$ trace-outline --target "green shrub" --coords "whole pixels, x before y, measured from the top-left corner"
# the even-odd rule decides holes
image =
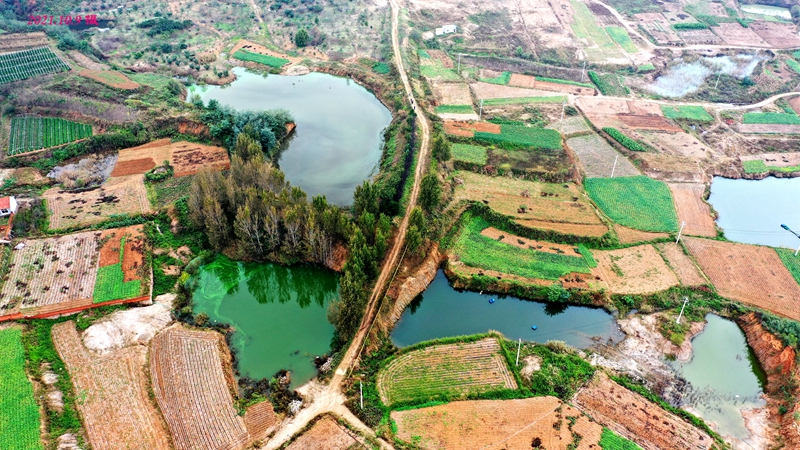
[[[390,67],[387,63],[383,62],[377,62],[372,66],[372,70],[376,73],[383,75],[388,74],[390,71]]]
[[[145,181],[150,182],[156,182],[165,180],[172,177],[174,174],[174,169],[166,160],[164,165],[156,167],[145,173],[144,177]]]
[[[646,64],[639,65],[637,69],[639,73],[646,73],[651,72],[656,70],[656,67],[651,63],[644,63]]]
[[[679,23],[675,24],[672,24],[672,28],[676,30],[694,30],[707,29],[708,25],[701,23]]]
[[[606,74],[602,75],[590,70],[588,74],[591,80],[597,87],[603,95],[614,96],[627,96],[630,90],[621,84],[616,74]]]
[[[639,152],[643,152],[647,151],[646,147],[637,141],[625,135],[621,132],[615,128],[609,127],[604,127],[603,130],[606,133],[619,143],[629,150]]]

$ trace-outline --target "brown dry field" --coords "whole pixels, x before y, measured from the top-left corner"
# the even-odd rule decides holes
[[[684,251],[682,246],[673,242],[656,244],[655,247],[659,250],[669,266],[676,274],[681,284],[685,286],[696,286],[708,284],[708,282],[704,277],[692,259]]]
[[[662,152],[669,154],[695,158],[704,158],[709,156],[710,150],[706,145],[690,134],[682,132],[670,133],[646,131],[637,130],[634,137],[638,136]]]
[[[489,227],[481,231],[481,234],[495,240],[499,240],[505,244],[511,245],[523,249],[534,249],[540,252],[555,254],[564,254],[570,256],[580,256],[580,253],[576,251],[576,247],[572,245],[551,243],[551,242],[532,240],[517,236],[492,227]],[[498,239],[503,236],[502,240]]]
[[[664,117],[664,115],[659,104],[651,102],[642,101],[628,100],[627,102],[629,110],[631,115],[644,116],[653,116]]]
[[[25,33],[11,33],[0,35],[0,53],[11,52],[36,47],[45,46],[50,45],[46,34],[40,31]]]
[[[424,449],[480,449],[489,450],[512,449],[531,449],[533,440],[537,438],[541,440],[541,447],[550,450],[565,450],[573,441],[572,431],[583,432],[582,446],[577,448],[590,448],[599,449],[598,442],[602,427],[586,419],[576,421],[577,428],[570,429],[567,417],[584,418],[582,413],[554,397],[535,397],[526,399],[460,401],[437,406],[405,411],[393,411],[390,417],[397,423],[399,440],[415,443]]]
[[[721,296],[756,306],[795,320],[800,320],[800,288],[773,248],[751,245],[695,238],[685,238],[684,243],[695,258],[703,271],[711,281]]]
[[[445,68],[455,68],[455,65],[452,60],[445,52],[441,50],[430,49],[426,50],[430,57],[434,59],[439,60]]]
[[[724,23],[720,22],[718,26],[712,27],[713,32],[722,38],[728,45],[763,47],[769,47],[770,45],[766,42],[751,28],[744,28],[737,22]]]
[[[548,91],[535,89],[531,89],[481,82],[469,84],[478,100],[485,99],[508,98],[538,97],[553,96],[558,96],[559,94]]]
[[[536,82],[536,78],[532,76],[512,73],[510,77],[508,85],[510,86],[526,88],[533,89]]]
[[[579,115],[574,117],[567,117],[562,121],[548,125],[546,128],[554,129],[562,133],[566,138],[579,133],[583,134],[591,131],[585,119]]]
[[[681,39],[676,32],[672,29],[668,20],[660,13],[641,13],[633,15],[638,20],[640,25],[661,45],[677,44],[682,43]],[[660,26],[656,25],[658,22]]]
[[[108,266],[122,262],[123,278],[123,282],[142,279],[142,275],[140,271],[144,266],[144,259],[145,255],[144,246],[144,229],[143,225],[137,225],[124,228],[111,229],[103,231],[100,238],[102,245],[99,250],[99,267]],[[122,238],[126,238],[123,251],[123,260],[120,262],[120,246]]]
[[[790,105],[795,112],[796,113],[800,114],[800,96],[795,96],[788,100],[789,105]]]
[[[63,191],[56,187],[49,189],[42,194],[51,213],[50,220],[50,229],[56,229],[69,228],[77,226],[87,226],[107,220],[112,214],[126,214],[135,215],[151,212],[142,174],[110,178],[99,188],[87,191],[73,193]]]
[[[575,224],[604,225],[585,195],[575,183],[556,184],[530,181],[504,177],[491,177],[460,170],[453,175],[463,180],[465,184],[455,187],[454,201],[465,199],[476,201],[488,201],[488,205],[494,210],[504,215],[523,220],[528,219]],[[519,206],[525,204],[528,208],[526,213],[520,213]],[[529,197],[523,197],[521,193],[528,191]]]
[[[366,448],[353,437],[352,432],[338,424],[334,419],[329,416],[325,416],[319,420],[307,431],[294,441],[284,450],[357,450]]]
[[[590,178],[597,177],[609,177],[613,169],[615,176],[635,176],[641,174],[637,168],[625,157],[615,150],[605,139],[594,133],[578,136],[567,139],[566,144],[576,155],[578,159],[585,176]],[[616,168],[613,167],[616,160]]]
[[[230,160],[225,148],[181,141],[172,143],[169,139],[161,139],[141,146],[120,150],[118,154],[118,159],[111,176],[115,177],[125,175],[142,174],[167,161],[174,167],[174,177],[193,175],[206,168],[213,170],[227,170],[230,166]]]
[[[140,84],[129,79],[121,73],[115,71],[105,70],[96,70],[84,69],[77,73],[84,77],[89,78],[112,87],[125,90],[131,90],[139,88]]]
[[[791,24],[765,21],[756,21],[749,24],[749,28],[765,41],[771,47],[780,49],[785,48],[791,48],[800,47],[800,37],[797,32],[795,25]]]
[[[651,245],[643,245],[623,249],[607,251],[592,251],[599,266],[591,273],[599,273],[601,278],[607,283],[611,292],[621,294],[641,294],[659,292],[679,284],[679,280],[673,271],[668,267],[658,251]]]
[[[622,226],[618,224],[614,224],[613,226],[621,244],[630,244],[651,241],[656,239],[660,239],[670,236],[667,233],[642,231]]]
[[[40,171],[31,167],[24,167],[13,169],[10,176],[15,177],[17,185],[29,185],[38,186],[49,185],[53,180],[42,175]]]
[[[466,137],[473,137],[475,132],[486,132],[495,134],[499,134],[501,131],[500,125],[495,124],[488,122],[470,122],[450,120],[444,120],[444,129],[447,134]]]
[[[576,101],[576,105],[582,110],[587,113],[602,115],[607,115],[626,114],[630,113],[629,102],[625,100],[609,99],[601,97],[579,97]]]
[[[693,30],[681,31],[677,33],[686,44],[692,45],[703,44],[718,45],[723,44],[723,39],[716,35],[709,29],[702,29],[698,30]]]
[[[434,95],[440,105],[472,105],[472,99],[469,87],[466,83],[433,83],[433,89]]]
[[[526,227],[533,228],[556,231],[561,233],[580,236],[601,237],[609,231],[607,226],[603,224],[594,225],[582,224],[571,224],[567,223],[551,222],[533,219],[515,219],[514,221],[519,224]]]
[[[274,411],[271,401],[265,400],[248,407],[243,417],[246,429],[252,441],[259,440],[264,440],[269,434],[278,424],[278,418]]]
[[[170,429],[175,447],[179,450],[193,450],[240,449],[247,445],[250,440],[244,421],[233,406],[232,385],[232,374],[224,372],[230,363],[223,360],[225,342],[219,333],[207,331],[191,331],[179,325],[174,325],[152,338],[150,354],[150,366],[154,395]]]
[[[691,235],[709,237],[716,237],[716,232],[715,223],[711,215],[710,207],[703,199],[705,188],[704,184],[692,183],[670,183],[668,185],[672,193],[677,213],[678,220],[687,222],[684,229],[684,235]]]
[[[757,155],[740,156],[741,161],[756,160],[761,160],[768,166],[783,167],[787,167],[800,165],[800,152],[795,152],[791,153],[765,153]],[[800,101],[800,96],[796,98]],[[800,106],[800,102],[798,102],[798,106]]]
[[[576,95],[585,95],[592,96],[597,95],[597,91],[595,89],[574,85],[535,80],[535,89],[546,91],[565,93]]]
[[[94,61],[84,54],[77,50],[70,50],[68,53],[71,58],[80,66],[94,71],[99,71],[108,70],[109,66]]]
[[[626,126],[635,129],[642,129],[672,132],[682,132],[681,128],[672,124],[665,118],[661,116],[624,114],[619,114],[615,117]]]
[[[692,449],[701,450],[708,449],[713,442],[711,438],[678,417],[662,409],[642,396],[624,388],[608,378],[604,372],[598,372],[590,383],[578,392],[574,400],[576,406],[599,423],[632,440],[647,450],[675,449],[688,450]]]
[[[780,124],[739,124],[738,128],[741,133],[751,133],[774,134],[800,134],[800,125]]]
[[[148,349],[144,346],[136,345],[120,349],[103,356],[95,356],[84,347],[73,320],[53,326],[52,333],[54,344],[68,370],[78,398],[77,407],[83,421],[88,439],[94,450],[137,449],[172,449],[165,424],[148,392],[148,381],[145,369]]]
[[[285,59],[289,60],[291,64],[299,63],[304,58],[298,57],[293,57],[269,49],[262,45],[246,40],[240,40],[231,50],[228,54],[232,55],[237,51],[241,49],[252,52]]]
[[[653,178],[669,182],[692,183],[703,183],[705,180],[705,173],[701,166],[698,159],[661,153],[642,153],[636,154],[636,158],[640,160],[641,164],[639,166],[643,173]]]

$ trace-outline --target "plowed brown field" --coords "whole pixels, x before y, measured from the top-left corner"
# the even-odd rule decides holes
[[[285,450],[359,450],[364,448],[353,436],[350,431],[338,424],[335,420],[327,415],[319,420],[307,431],[288,446]]]
[[[532,76],[512,73],[510,77],[508,85],[518,87],[528,88],[533,89],[536,82],[536,78]]]
[[[793,48],[800,47],[800,38],[794,25],[790,23],[783,23],[767,21],[756,21],[749,24],[749,28],[751,29],[771,47],[780,49],[785,48]]]
[[[708,283],[690,256],[688,256],[680,245],[673,242],[656,244],[655,247],[659,250],[669,266],[678,277],[681,284],[685,286],[694,286],[703,285]]]
[[[678,278],[667,265],[659,253],[652,245],[643,245],[623,249],[607,251],[593,251],[594,256],[598,263],[597,271],[601,272],[601,277],[608,285],[611,293],[628,294],[640,294],[658,292],[679,284]]]
[[[614,224],[614,229],[617,234],[619,241],[623,244],[630,244],[655,240],[669,237],[669,234],[656,232],[648,232],[625,227],[618,224]]]
[[[205,168],[213,170],[227,170],[230,166],[230,160],[227,152],[224,148],[188,142],[172,142],[168,139],[161,139],[141,146],[120,150],[117,162],[111,175],[113,177],[136,174],[143,174],[167,160],[173,167],[175,177],[193,175]]]
[[[773,248],[696,238],[685,238],[684,242],[704,272],[712,282],[721,296],[753,305],[795,320],[800,320],[800,288]]]
[[[433,83],[433,90],[435,97],[440,105],[472,105],[472,97],[468,85],[465,83]]]
[[[717,26],[709,28],[716,34],[722,38],[728,45],[760,47],[770,47],[758,34],[756,34],[752,28],[744,28],[737,22],[724,23],[720,22]]]
[[[677,449],[688,450],[704,450],[709,448],[713,442],[710,437],[676,416],[662,409],[640,395],[626,389],[611,380],[602,372],[598,372],[594,379],[578,393],[574,400],[576,406],[599,423],[632,440],[647,450]]]
[[[716,229],[714,221],[711,215],[710,206],[703,200],[704,188],[704,184],[672,183],[668,186],[672,192],[677,212],[678,220],[687,222],[684,231],[684,235],[691,235],[711,237],[716,237]]]
[[[457,136],[469,137],[473,137],[475,132],[486,132],[495,134],[499,134],[501,131],[500,125],[487,122],[466,122],[462,121],[446,120],[444,124],[445,133]]]
[[[645,115],[620,114],[615,117],[627,126],[634,129],[643,129],[673,132],[682,132],[681,128],[671,124],[665,117]]]
[[[88,439],[94,450],[139,449],[167,450],[171,448],[165,424],[148,393],[148,383],[145,368],[147,347],[136,345],[120,349],[99,357],[87,352],[76,329],[73,321],[57,324],[52,328],[53,342],[68,370],[78,396],[77,408],[85,425]]]

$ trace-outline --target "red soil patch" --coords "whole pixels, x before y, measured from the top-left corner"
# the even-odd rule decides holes
[[[100,247],[99,254],[99,267],[103,267],[113,265],[120,262],[120,243],[121,233],[116,229],[109,230],[104,230],[101,235],[101,241],[104,244]]]
[[[700,184],[678,183],[673,183],[668,185],[672,193],[677,212],[678,219],[687,223],[684,229],[684,234],[711,237],[716,237],[716,230],[714,221],[711,215],[710,207],[703,199],[704,189],[704,185]]]
[[[536,83],[536,78],[532,76],[525,75],[513,73],[510,78],[508,85],[513,86],[528,88],[533,88]]]
[[[111,174],[111,177],[116,177],[137,174],[142,174],[156,167],[155,161],[151,158],[143,158],[141,159],[137,159],[125,161],[121,161],[116,164]]]
[[[454,68],[455,66],[452,60],[444,51],[440,50],[427,50],[427,52],[431,58],[438,60],[442,63],[445,68]]]
[[[445,132],[452,135],[468,137],[473,137],[475,132],[484,132],[496,134],[502,133],[500,125],[487,122],[471,122],[447,120],[444,123]]]
[[[122,268],[124,275],[123,281],[126,282],[133,280],[142,279],[139,272],[144,265],[144,242],[142,238],[142,226],[130,227],[125,230],[131,234],[126,239],[123,254]]]
[[[115,168],[111,175],[112,177],[135,174],[142,174],[166,161],[174,167],[174,177],[181,177],[195,174],[201,170],[207,168],[214,170],[227,170],[230,166],[230,160],[227,152],[224,148],[182,141],[172,142],[168,139],[162,139],[141,146],[120,150]]]

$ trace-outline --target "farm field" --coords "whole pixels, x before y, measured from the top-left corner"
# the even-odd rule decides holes
[[[100,188],[81,192],[66,192],[57,187],[50,188],[42,194],[50,211],[50,229],[63,229],[75,227],[83,227],[102,222],[112,216],[121,214],[136,215],[151,212],[150,204],[147,197],[143,174],[108,178]]]
[[[692,259],[686,254],[681,246],[672,242],[654,244],[664,258],[668,265],[677,276],[682,286],[698,286],[708,284],[708,282],[704,277]]]
[[[527,97],[505,98],[497,98],[484,101],[484,106],[518,105],[519,104],[546,103],[561,103],[567,100],[566,96],[546,96],[542,97]]]
[[[439,105],[472,105],[472,99],[469,87],[466,83],[433,83],[432,86],[433,93]]]
[[[753,112],[751,113],[744,113],[742,121],[743,124],[766,124],[789,125],[800,125],[800,118],[797,114],[791,113],[759,112]]]
[[[149,383],[145,369],[147,357],[147,347],[139,345],[132,345],[98,357],[86,349],[73,321],[56,324],[52,329],[53,342],[69,373],[73,384],[81,400],[77,402],[77,407],[83,421],[89,441],[95,450],[112,450],[122,448],[170,449],[169,438],[165,424],[148,392]]]
[[[352,436],[352,432],[343,427],[332,418],[326,415],[313,424],[313,426],[290,444],[285,450],[358,450],[367,449],[363,445]]]
[[[610,176],[613,168],[615,176],[623,177],[640,175],[640,173],[632,163],[609,145],[607,141],[596,134],[592,133],[587,135],[572,137],[567,140],[567,145],[574,151],[578,158],[584,173],[587,178],[597,178]],[[615,159],[617,161],[616,168],[614,168]]]
[[[746,173],[763,173],[771,171],[790,173],[800,171],[800,152],[792,153],[767,153],[758,155],[746,156],[740,157],[744,169]]]
[[[514,147],[553,150],[560,150],[562,147],[562,138],[559,132],[550,129],[529,127],[504,124],[500,126],[500,132],[496,134],[491,132],[477,131],[473,134],[475,139],[498,145],[509,145]]]
[[[738,129],[741,133],[764,134],[800,134],[800,125],[794,124],[776,124],[744,123],[739,125]]]
[[[606,33],[624,50],[629,53],[634,53],[638,52],[638,50],[632,41],[625,28],[617,26],[610,26],[605,28]]]
[[[573,183],[556,184],[522,180],[505,177],[492,177],[459,170],[453,174],[465,183],[456,186],[454,194],[454,202],[464,199],[479,202],[488,201],[489,207],[501,214],[523,220],[530,219],[548,222],[595,225],[605,227],[584,193]],[[519,208],[523,203],[526,207],[524,214]]]
[[[658,292],[679,284],[679,280],[675,274],[667,265],[657,250],[651,245],[641,245],[623,249],[607,251],[594,250],[593,254],[598,264],[597,272],[602,273],[601,277],[607,284],[611,292],[621,294],[641,294]]]
[[[238,41],[236,45],[228,53],[232,55],[240,51],[252,53],[262,56],[268,56],[277,60],[285,60],[292,63],[299,63],[303,58],[298,56],[294,57],[278,52],[272,50],[262,45],[243,39]]]
[[[673,106],[662,105],[661,108],[664,116],[670,119],[684,119],[703,122],[710,122],[715,119],[702,107],[698,106],[683,105]]]
[[[92,136],[92,126],[59,118],[30,116],[16,116],[11,119],[11,127],[9,139],[9,146],[7,154],[11,156],[72,142]]]
[[[610,379],[603,372],[599,372],[587,386],[580,390],[574,401],[577,408],[592,417],[595,421],[621,435],[629,438],[646,449],[709,449],[713,441],[710,437],[678,417],[668,412],[641,396],[619,385]]]
[[[618,224],[614,224],[613,227],[621,244],[631,244],[651,241],[659,239],[668,238],[670,234],[658,232],[648,232],[625,227]]]
[[[585,180],[586,191],[599,208],[614,221],[625,226],[645,231],[662,231],[669,232],[678,230],[678,224],[672,197],[669,189],[665,183],[643,176],[634,177],[604,178],[589,178]]]
[[[784,264],[789,271],[796,280],[799,285],[800,283],[800,256],[795,256],[793,251],[791,249],[781,248],[777,248],[776,251]]]
[[[530,445],[538,438],[541,449],[566,449],[574,440],[573,432],[577,432],[583,437],[577,449],[597,449],[601,427],[587,418],[579,411],[553,397],[546,396],[523,399],[461,401],[419,409],[392,412],[391,417],[397,424],[397,438],[426,449],[483,449],[490,450],[535,448]],[[570,422],[576,418],[575,425]]]
[[[755,21],[750,24],[750,28],[772,48],[793,48],[800,47],[800,37],[797,33],[795,27],[792,23],[784,23],[769,21]]]
[[[218,170],[227,170],[230,166],[230,159],[225,148],[183,141],[172,142],[168,139],[161,139],[136,147],[119,150],[117,162],[110,177],[119,177],[128,175],[143,174],[166,161],[174,168],[174,177],[193,175],[203,169]]]
[[[105,230],[101,233],[100,241],[102,242],[93,297],[93,303],[100,303],[113,300],[129,299],[145,295],[147,288],[143,272],[146,268],[144,262],[144,246],[143,225],[124,228]]]
[[[475,164],[485,165],[487,161],[487,151],[485,147],[475,145],[458,143],[452,143],[452,147],[451,149],[453,158],[457,161],[462,161]]]
[[[583,117],[579,116],[575,116],[573,117],[565,117],[564,120],[548,125],[547,128],[555,129],[559,131],[568,138],[572,135],[580,133],[582,134],[591,132],[591,130]]]
[[[435,345],[401,354],[380,371],[377,378],[377,387],[383,402],[388,405],[410,402],[424,403],[433,399],[459,397],[499,389],[517,389],[517,384],[509,369],[496,338],[486,338],[475,342]]]
[[[443,114],[470,114],[474,115],[474,110],[472,105],[466,104],[453,104],[451,105],[440,105],[435,108],[435,112],[440,115]]]
[[[685,238],[684,243],[721,296],[759,307],[794,320],[800,320],[800,287],[773,248],[696,238]]]
[[[25,372],[25,352],[23,346],[21,329],[17,327],[0,329],[0,387],[0,447],[4,450],[35,450],[44,448],[40,439],[40,431],[41,425],[39,407],[34,398],[33,387]]]
[[[266,55],[242,49],[233,53],[233,58],[244,61],[254,62],[278,69],[289,63],[289,60],[269,55]]]
[[[485,132],[497,134],[501,132],[501,129],[500,125],[488,122],[472,122],[449,120],[444,120],[444,129],[447,134],[455,136],[468,137],[474,137],[476,132]]]
[[[419,53],[420,74],[425,77],[432,79],[443,81],[458,81],[462,78],[457,74],[453,68],[452,61],[446,65],[440,59],[432,58],[425,50],[420,50]]]
[[[674,199],[678,221],[685,221],[686,225],[683,234],[708,237],[715,237],[717,234],[714,220],[711,215],[710,207],[703,199],[705,187],[703,184],[695,183],[670,183],[668,185]]]
[[[504,99],[521,98],[548,97],[555,97],[562,98],[563,94],[559,92],[547,91],[543,90],[509,86],[483,82],[480,82],[469,85],[478,100]]]
[[[43,75],[72,70],[67,64],[48,47],[39,47],[36,48],[18,51],[11,53],[0,54],[0,85]]]
[[[89,78],[112,87],[125,90],[133,90],[139,88],[140,84],[131,80],[121,73],[116,71],[108,70],[95,70],[85,69],[78,72],[78,75]]]
[[[0,38],[0,52],[4,53],[37,47],[48,46],[48,36],[42,31],[34,31],[36,32],[22,33],[4,33]]]
[[[175,448],[179,450],[195,450],[229,448],[240,448],[248,444],[249,436],[243,420],[234,407],[229,382],[232,376],[223,372],[228,363],[223,360],[224,354],[219,350],[225,345],[221,335],[215,332],[190,331],[177,324],[163,331],[152,339],[149,362],[154,394],[170,430]]]
[[[574,23],[571,23],[572,30],[579,39],[585,39],[588,45],[584,50],[587,56],[591,61],[598,62],[604,62],[624,60],[624,56],[620,51],[616,44],[605,30],[598,22],[595,16],[585,4],[575,0],[570,0],[574,14]]]

